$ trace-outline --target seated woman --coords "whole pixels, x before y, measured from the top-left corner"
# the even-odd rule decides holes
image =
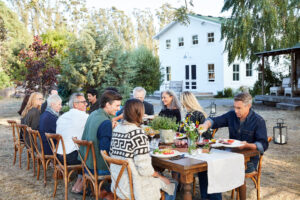
[[[51,133],[55,134],[56,132],[56,121],[57,121],[59,114],[60,109],[61,111],[62,105],[62,101],[59,95],[54,94],[54,95],[49,96],[49,98],[47,100],[47,107],[45,111],[40,117],[39,126],[39,130],[42,140],[44,149],[44,153],[45,155],[49,155],[53,154],[48,141],[45,135],[45,133]]]
[[[22,112],[21,117],[22,115],[21,122],[21,123],[26,125],[34,130],[38,130],[39,124],[40,113],[41,107],[42,104],[44,99],[42,94],[37,92],[35,92],[30,95],[30,96],[26,106]]]
[[[206,118],[207,118],[207,115],[200,104],[199,103],[194,94],[188,91],[184,91],[181,95],[180,97],[180,101],[183,107],[187,112],[185,119],[186,118],[187,118],[192,122],[196,124],[200,124],[204,123]],[[202,134],[203,137],[207,139],[211,139],[211,134],[208,132],[206,132]]]
[[[162,110],[160,111],[159,116],[167,117],[171,118],[175,118],[177,123],[178,123],[181,121],[180,104],[177,98],[175,93],[171,90],[166,90],[161,93],[162,106]]]
[[[153,169],[149,152],[149,143],[148,138],[144,133],[143,129],[140,128],[140,124],[143,122],[144,106],[140,100],[136,99],[130,99],[125,103],[123,116],[125,120],[113,130],[110,152],[110,157],[118,159],[127,160],[132,171],[133,187],[135,199],[140,200],[156,200],[161,198],[160,190],[165,191],[165,199],[168,200],[175,199],[176,195],[176,183],[172,183],[165,177],[161,175]],[[117,194],[120,199],[130,198],[130,189],[127,170],[125,171],[118,185]],[[121,170],[121,166],[112,164],[110,167],[111,171],[111,176],[116,178]],[[113,177],[112,180],[111,188],[115,188],[115,180]],[[118,145],[120,144],[127,144],[125,145]]]

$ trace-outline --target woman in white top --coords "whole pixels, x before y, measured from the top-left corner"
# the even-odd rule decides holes
[[[120,124],[113,130],[110,153],[110,157],[129,161],[130,168],[132,171],[134,196],[136,200],[159,200],[161,196],[160,191],[161,190],[165,191],[165,200],[173,200],[176,196],[176,183],[170,183],[170,180],[153,170],[151,159],[149,152],[149,143],[148,138],[144,133],[143,129],[140,128],[140,124],[143,122],[144,106],[140,100],[136,99],[130,99],[125,103],[124,110],[124,122]],[[118,185],[117,192],[118,197],[125,199],[130,198],[130,190],[127,171],[125,171]],[[111,171],[112,181],[111,188],[115,188],[115,182],[122,166],[112,164],[110,167]]]

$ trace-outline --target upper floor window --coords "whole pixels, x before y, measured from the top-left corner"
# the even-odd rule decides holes
[[[193,35],[192,38],[192,43],[193,45],[197,45],[198,43],[198,35]]]
[[[167,81],[171,81],[171,68],[172,67],[168,66],[166,68],[166,79]]]
[[[249,63],[247,63],[246,66],[246,77],[251,77],[252,75],[252,65]]]
[[[214,32],[210,32],[212,33],[208,33],[208,41],[209,43],[214,42]]]
[[[215,82],[215,73],[214,64],[208,64],[208,81],[211,82]]]
[[[181,47],[179,46],[184,46],[184,39],[185,38],[182,37],[178,38],[178,46]]]
[[[169,39],[167,40],[166,41],[166,49],[170,49],[171,47],[171,40]]]
[[[233,81],[239,81],[239,65],[237,64],[233,64]]]

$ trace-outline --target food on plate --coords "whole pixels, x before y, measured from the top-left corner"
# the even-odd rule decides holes
[[[222,144],[230,145],[235,141],[232,139],[221,139],[217,141]]]
[[[175,153],[175,151],[170,149],[155,149],[153,152],[153,154],[158,155],[171,155]]]
[[[177,132],[176,133],[176,137],[183,137],[185,135],[183,133]]]
[[[187,148],[188,146],[187,141],[185,140],[175,140],[174,142],[175,148]]]

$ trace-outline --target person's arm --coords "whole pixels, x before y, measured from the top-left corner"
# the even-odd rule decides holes
[[[110,149],[110,145],[112,136],[112,124],[110,120],[104,120],[100,125],[97,132],[97,138],[99,141],[99,150],[104,150],[109,154]]]
[[[30,122],[29,127],[30,127],[34,130],[38,130],[39,126],[39,123],[40,113],[38,109],[34,109],[32,113],[31,118],[29,124]]]
[[[203,124],[200,124],[198,129],[202,130],[200,131],[202,132],[206,131],[208,128],[212,128],[214,129],[224,127],[228,127],[228,119],[234,116],[231,116],[231,111],[228,112],[218,117],[211,117],[207,118]]]
[[[149,107],[149,109],[147,110],[149,110],[147,114],[150,115],[154,115],[154,106],[152,104],[148,103]]]

